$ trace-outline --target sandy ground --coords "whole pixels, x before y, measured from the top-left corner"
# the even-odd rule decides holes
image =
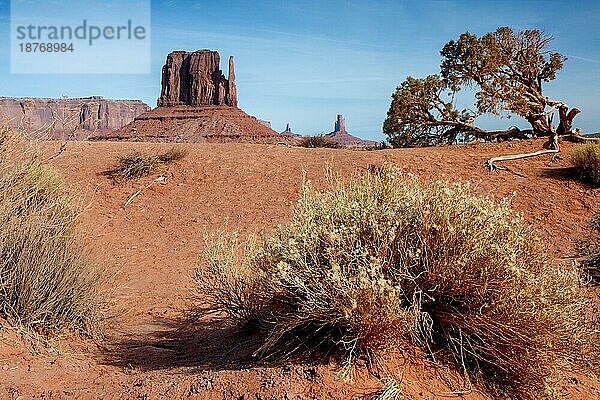
[[[287,363],[251,363],[252,342],[232,330],[207,323],[189,330],[177,330],[178,322],[189,301],[193,268],[202,264],[203,233],[223,227],[246,234],[287,222],[299,194],[303,173],[317,186],[325,186],[324,171],[327,166],[345,176],[388,161],[427,179],[442,176],[450,180],[473,180],[479,192],[497,197],[513,196],[512,204],[549,241],[551,254],[558,260],[573,253],[572,240],[585,231],[592,210],[600,207],[600,191],[575,181],[568,157],[571,144],[563,144],[563,159],[550,165],[550,156],[506,163],[516,174],[506,172],[488,173],[482,164],[489,156],[539,150],[543,141],[533,141],[434,148],[373,151],[293,148],[283,145],[207,144],[183,145],[189,152],[186,158],[146,178],[115,186],[99,173],[112,165],[118,156],[137,150],[153,152],[170,148],[168,144],[91,142],[72,142],[50,162],[60,170],[85,209],[80,220],[94,261],[115,270],[115,294],[104,340],[92,341],[65,335],[54,340],[52,348],[36,351],[10,328],[0,328],[0,398],[69,398],[176,399],[183,398],[216,399],[337,399],[367,396],[381,387],[381,382],[369,376],[365,368],[358,368],[352,384],[341,378],[334,362],[319,360],[298,360]],[[452,394],[441,373],[422,362],[412,362],[397,367],[404,377],[402,385],[405,398],[428,399],[460,397],[468,399],[486,398],[474,390],[461,396]],[[600,397],[600,381],[568,375],[559,387],[570,399],[587,399]],[[162,173],[168,177],[165,183],[151,185],[124,207],[127,199]],[[61,144],[51,141],[40,145],[45,154],[55,154]]]

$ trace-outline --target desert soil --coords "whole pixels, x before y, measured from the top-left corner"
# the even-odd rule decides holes
[[[571,144],[564,144],[563,159],[551,164],[549,156],[505,163],[515,172],[487,172],[482,164],[490,156],[540,150],[542,140],[431,148],[372,151],[298,148],[283,145],[221,144],[178,145],[189,149],[186,158],[146,178],[115,186],[99,173],[112,165],[117,157],[135,150],[154,152],[170,148],[170,144],[93,142],[68,142],[65,151],[51,160],[65,178],[84,210],[80,221],[94,262],[108,266],[114,273],[112,302],[103,340],[89,340],[65,334],[53,340],[50,347],[37,344],[6,326],[0,329],[0,398],[7,398],[205,399],[336,399],[365,397],[377,390],[386,379],[369,377],[365,367],[358,367],[352,383],[341,377],[335,361],[311,360],[255,363],[251,359],[252,341],[232,329],[207,322],[182,330],[178,321],[189,304],[193,269],[202,265],[203,233],[223,228],[240,231],[242,236],[287,223],[299,194],[304,173],[318,187],[325,187],[325,166],[345,176],[388,161],[423,177],[474,181],[478,192],[496,197],[513,196],[512,203],[550,244],[550,253],[558,261],[573,254],[572,241],[585,230],[593,209],[600,208],[600,191],[575,181],[568,157]],[[487,398],[473,389],[462,395],[452,393],[454,388],[445,383],[446,374],[422,361],[399,362],[396,369],[403,375],[402,390],[407,399],[463,398],[468,399]],[[568,374],[558,388],[571,399],[587,399],[600,397],[600,381]],[[151,185],[124,207],[125,200],[163,173],[167,182]],[[48,156],[57,153],[59,142],[40,143],[41,151]]]

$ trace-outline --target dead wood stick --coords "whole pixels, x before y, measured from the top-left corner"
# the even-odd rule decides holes
[[[166,181],[166,176],[162,175],[161,176],[157,178],[151,182],[147,185],[143,187],[129,197],[129,199],[125,202],[124,207],[126,207],[139,195],[145,190],[152,186],[153,184],[158,183],[163,183],[163,185]]]
[[[576,129],[571,132],[569,139],[575,142],[583,142],[581,143],[590,142],[599,142],[600,144],[600,137],[588,137],[584,136],[581,134],[579,129]]]
[[[529,158],[543,155],[548,154],[556,154],[560,152],[560,149],[550,149],[546,150],[542,150],[530,153],[512,155],[493,157],[489,159],[485,162],[486,167],[491,171],[495,171],[497,169],[496,162],[507,161],[519,159]]]

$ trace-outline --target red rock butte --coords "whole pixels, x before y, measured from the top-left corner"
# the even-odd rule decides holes
[[[184,142],[250,142],[269,143],[292,140],[290,136],[277,133],[266,124],[238,108],[233,55],[229,59],[229,67],[227,79],[220,68],[220,56],[217,51],[201,50],[193,52],[175,51],[170,53],[162,70],[162,90],[157,102],[158,107],[136,117],[133,122],[114,132],[111,136],[102,139],[137,141]]]
[[[228,80],[220,69],[220,56],[217,51],[201,50],[196,52],[175,51],[169,54],[162,70],[162,91],[157,103],[158,107],[167,106],[175,106],[186,105],[190,106],[211,105],[226,105],[237,108],[237,92],[235,82],[235,76],[233,55],[229,59]]]

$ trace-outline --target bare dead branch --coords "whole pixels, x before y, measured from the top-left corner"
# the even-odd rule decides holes
[[[560,152],[560,148],[556,149],[552,149],[542,150],[530,153],[501,156],[491,158],[486,161],[485,164],[489,171],[495,171],[499,169],[495,164],[497,162],[514,160],[528,158],[539,156],[547,154],[556,154]]]
[[[581,133],[581,129],[579,128],[574,128],[567,137],[570,140],[574,142],[582,143],[589,142],[600,142],[600,137],[587,137],[582,135]]]
[[[157,183],[163,184],[163,186],[166,182],[168,176],[162,175],[140,189],[129,197],[127,201],[125,202],[123,207],[127,207],[133,200],[145,190]]]

